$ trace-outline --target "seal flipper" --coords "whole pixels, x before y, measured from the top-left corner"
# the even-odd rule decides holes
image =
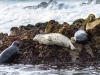
[[[76,49],[72,43],[70,42],[72,41],[69,41],[71,50],[75,50]]]

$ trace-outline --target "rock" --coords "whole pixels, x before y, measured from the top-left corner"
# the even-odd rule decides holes
[[[53,32],[58,29],[59,25],[57,24],[59,23],[54,20],[50,20],[48,23],[48,24],[45,29],[45,33],[48,33]]]
[[[93,2],[94,1],[95,4],[100,4],[100,1],[98,0],[94,0],[96,1],[92,0],[88,0],[88,2],[89,4]]]
[[[55,5],[57,4],[57,2],[53,0],[51,0],[47,3],[48,2],[42,2],[39,4],[35,6],[27,6],[23,8],[25,9],[29,8],[27,9],[33,9],[44,8],[48,7],[50,4]]]
[[[85,20],[84,19],[78,19],[76,20],[72,23],[72,27],[74,26],[74,27],[76,27],[76,28],[74,28],[75,29],[75,31],[79,30],[81,28]],[[77,28],[77,29],[76,29]]]
[[[93,39],[91,38],[95,37],[100,36],[100,28],[99,30],[100,26],[100,25],[95,26],[93,29],[90,29],[86,31],[88,34],[91,41],[93,41]]]
[[[86,30],[86,26],[88,22],[89,23],[95,21],[95,19],[96,19],[94,14],[89,14],[89,15],[85,20],[83,24],[82,29]]]
[[[6,33],[0,33],[0,44],[4,43],[2,41],[4,37],[8,36],[8,34]]]
[[[28,26],[21,25],[19,28],[19,33],[22,34],[28,31],[29,30],[34,29],[36,27],[34,25],[30,24],[26,25]]]
[[[21,41],[23,39],[33,39],[33,37],[37,34],[39,34],[39,30],[30,30],[26,32],[20,37]]]
[[[73,37],[74,31],[73,30],[68,23],[64,22],[63,24],[60,24],[54,20],[50,20],[48,23],[48,24],[45,29],[45,33],[60,33],[70,38],[72,35]]]
[[[71,27],[68,23],[64,22],[64,23],[59,26],[61,26],[57,32],[58,33],[60,33],[70,38],[74,35],[75,31],[74,33],[73,27],[72,29]]]
[[[82,45],[80,44],[74,43],[74,45],[76,48],[77,49],[73,51],[69,51],[70,54],[72,59],[71,58],[72,62],[76,63],[74,62],[77,62],[77,59],[79,59],[79,53],[80,53],[82,49]]]
[[[72,28],[76,31],[80,29],[86,30],[86,26],[89,26],[86,24],[88,24],[96,20],[95,15],[93,14],[89,14],[89,16],[85,19],[81,19],[83,18],[75,20],[71,25]]]
[[[12,27],[10,30],[10,35],[19,35],[19,32],[18,27]]]
[[[51,5],[56,5],[58,3],[54,0],[50,0],[48,3],[48,5],[53,4]]]
[[[99,52],[100,50],[100,40],[99,42],[100,38],[100,24],[97,25],[91,29],[87,30],[87,32],[89,36],[91,42],[90,46],[92,50],[95,57],[95,59],[100,60],[99,58],[100,54]],[[96,23],[97,23],[97,22],[96,21]]]
[[[38,5],[37,5],[36,9],[41,7],[45,8],[49,5],[48,4],[47,2],[42,2]]]
[[[94,21],[86,24],[86,30],[92,29],[98,25],[100,25],[100,19],[98,19]]]

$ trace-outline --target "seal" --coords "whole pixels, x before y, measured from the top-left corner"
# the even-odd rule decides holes
[[[87,43],[88,41],[88,34],[83,30],[79,30],[75,32],[74,37],[71,37],[71,42],[73,43],[77,42],[75,43],[83,44],[83,45]]]
[[[34,41],[38,41],[40,44],[53,45],[55,45],[53,44],[66,47],[70,47],[72,50],[76,49],[72,43],[71,42],[69,38],[61,34],[57,33],[51,33],[49,34],[40,34],[36,35],[33,39]]]
[[[18,54],[20,54],[22,53],[18,50],[19,42],[16,41],[12,43],[12,45],[5,49],[0,55],[0,64],[6,63],[11,59]]]

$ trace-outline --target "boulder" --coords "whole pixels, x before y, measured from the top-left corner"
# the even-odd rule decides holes
[[[87,23],[86,26],[86,30],[92,29],[98,25],[100,25],[100,19],[98,19],[92,22]]]

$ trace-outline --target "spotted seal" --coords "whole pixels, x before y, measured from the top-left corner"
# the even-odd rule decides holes
[[[72,50],[76,49],[72,43],[71,42],[69,38],[59,33],[52,33],[48,34],[40,34],[36,35],[33,39],[34,41],[38,41],[39,43],[49,45],[55,45],[53,44],[57,45],[71,48]]]

